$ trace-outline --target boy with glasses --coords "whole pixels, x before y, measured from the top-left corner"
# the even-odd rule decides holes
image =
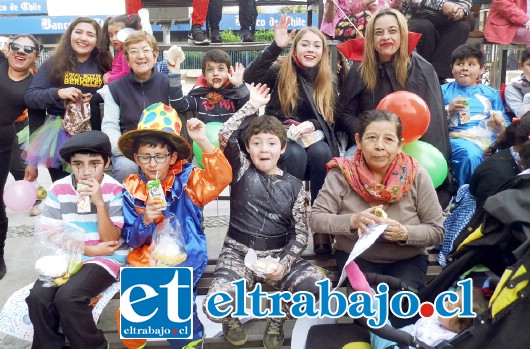
[[[162,103],[156,103],[145,109],[136,129],[123,134],[118,141],[118,146],[123,155],[137,164],[141,173],[128,176],[124,182],[124,225],[122,236],[132,249],[127,259],[132,266],[150,266],[149,257],[150,246],[158,224],[173,213],[180,222],[186,243],[187,259],[178,266],[194,268],[194,300],[197,293],[197,284],[207,264],[207,251],[206,238],[202,228],[202,207],[217,197],[233,179],[230,165],[221,151],[212,145],[206,136],[206,128],[204,123],[194,118],[187,121],[188,136],[202,148],[204,170],[195,167],[187,161],[191,154],[191,148],[188,142],[180,136],[182,124],[175,110]],[[202,340],[204,333],[194,305],[194,327],[193,337],[188,340],[169,340],[172,347],[178,348],[186,346],[192,347]],[[148,196],[147,181],[160,180],[165,203],[153,200]],[[127,348],[140,348],[146,340],[123,340]]]

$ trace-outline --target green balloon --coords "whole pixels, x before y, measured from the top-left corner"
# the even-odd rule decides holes
[[[224,123],[220,122],[211,122],[206,124],[206,136],[214,146],[219,147],[219,132]],[[204,169],[202,149],[194,140],[192,147],[194,156],[197,160],[198,167]]]
[[[428,172],[432,180],[434,187],[436,188],[442,184],[447,177],[448,169],[447,162],[442,153],[432,145],[422,141],[416,141],[403,146],[403,153],[410,155],[418,161]]]

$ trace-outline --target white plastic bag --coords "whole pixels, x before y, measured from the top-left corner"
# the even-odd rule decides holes
[[[34,244],[35,268],[40,275],[38,279],[44,282],[43,286],[48,287],[52,287],[59,286],[67,282],[70,276],[78,272],[82,265],[82,257],[84,253],[85,231],[81,228],[73,224],[62,221],[53,222],[42,219],[35,224]]]

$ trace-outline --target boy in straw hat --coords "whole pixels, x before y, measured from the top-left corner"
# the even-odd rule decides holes
[[[129,254],[127,261],[134,266],[150,266],[149,249],[156,226],[172,213],[180,221],[185,239],[187,251],[187,259],[178,266],[194,268],[194,299],[196,295],[196,283],[201,276],[207,264],[207,250],[205,234],[202,229],[202,207],[217,197],[232,180],[231,166],[221,151],[212,145],[206,136],[205,124],[194,117],[187,121],[187,130],[190,138],[200,146],[203,152],[204,170],[195,167],[187,161],[191,153],[191,148],[188,142],[180,136],[182,124],[175,110],[161,103],[156,103],[145,109],[139,122],[137,129],[124,133],[118,141],[118,147],[125,157],[136,162],[142,173],[131,175],[124,180],[124,210],[124,224],[122,236],[133,250]],[[194,305],[194,325],[193,338],[186,340],[168,340],[173,348],[180,348],[195,342],[199,343],[204,335],[203,327],[199,320]],[[147,189],[147,181],[160,180],[164,196],[165,203],[151,199]],[[130,340],[123,343],[130,349],[144,346],[145,340]],[[119,324],[119,313],[117,319]]]

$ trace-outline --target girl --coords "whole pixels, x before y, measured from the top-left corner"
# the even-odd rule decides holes
[[[87,17],[80,17],[72,22],[61,38],[53,55],[42,64],[24,98],[26,105],[31,109],[46,110],[47,117],[30,118],[30,128],[31,134],[26,159],[29,165],[26,169],[27,177],[36,178],[36,168],[38,164],[45,164],[48,168],[51,178],[55,181],[67,175],[63,170],[58,150],[70,136],[62,127],[62,120],[65,114],[65,101],[77,102],[81,95],[88,93],[95,95],[97,91],[103,84],[103,74],[110,70],[112,62],[112,58],[109,53],[101,48],[101,28],[95,20]],[[97,130],[101,129],[101,120],[99,112],[99,101],[92,97],[91,104],[91,128]]]
[[[126,38],[118,38],[118,32],[126,28],[129,28],[136,31],[142,29],[140,16],[136,14],[130,14],[126,15],[122,15],[114,17],[109,17],[106,19],[102,29],[104,43],[103,47],[108,48],[111,44],[115,53],[111,71],[104,74],[103,79],[104,84],[107,84],[126,75],[130,70],[129,66],[123,52],[123,42]]]

